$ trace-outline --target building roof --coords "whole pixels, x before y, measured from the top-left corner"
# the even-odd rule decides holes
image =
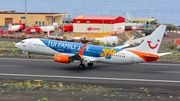
[[[83,20],[90,19],[94,19],[99,20],[97,19],[101,20],[103,19],[106,20],[114,20],[122,16],[89,16],[81,15],[73,19],[85,19]]]
[[[0,10],[0,13],[14,13],[16,11],[14,10]]]
[[[73,23],[88,23],[91,24],[89,23],[93,24],[91,23],[98,24],[112,24],[125,22],[125,18],[124,18],[120,16],[89,16],[81,15],[73,19]]]

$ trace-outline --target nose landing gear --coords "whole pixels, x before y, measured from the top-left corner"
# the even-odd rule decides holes
[[[31,58],[30,53],[28,53],[28,57],[26,58],[30,59]]]

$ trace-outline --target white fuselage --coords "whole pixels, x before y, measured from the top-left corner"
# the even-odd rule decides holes
[[[84,58],[90,60],[88,61],[93,61],[106,63],[119,64],[133,64],[135,63],[146,62],[137,55],[129,51],[125,50],[120,50],[115,53],[116,54],[111,54],[111,58],[109,59],[108,59],[103,56],[99,56],[102,52],[103,51],[95,51],[99,48],[98,47],[103,49],[106,47],[102,48],[102,46],[96,46],[94,49],[94,46],[89,45],[85,50],[84,55],[83,53]],[[43,43],[40,39],[27,39],[25,40],[15,44],[16,48],[17,47],[21,50],[30,53],[35,53],[47,55],[64,54],[71,56],[75,54],[79,51],[78,48],[73,49],[69,48],[69,50],[72,52],[70,53],[61,52],[57,51],[58,50],[64,50],[60,48],[58,49],[57,50],[51,49],[53,48],[47,45],[51,45],[47,43],[48,44]],[[92,54],[98,54],[98,56],[92,56]],[[82,45],[83,44],[77,43],[75,44],[80,45]],[[70,44],[72,43],[73,45],[73,42],[69,42]],[[50,40],[46,39],[44,40],[48,40],[48,41]],[[51,46],[53,45],[52,43]],[[60,44],[60,41],[59,42]],[[87,54],[89,55],[86,55]]]

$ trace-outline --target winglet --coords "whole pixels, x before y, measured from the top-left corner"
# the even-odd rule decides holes
[[[83,54],[86,47],[86,44],[84,44],[80,51],[79,50],[78,55],[82,57]]]
[[[129,44],[131,44],[133,39],[134,39],[134,36],[133,36],[126,42],[124,43]]]
[[[134,38],[134,36],[132,36],[129,40],[124,43],[124,45],[113,47],[116,48],[124,48],[130,46]]]

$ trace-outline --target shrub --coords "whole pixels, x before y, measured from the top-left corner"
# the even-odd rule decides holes
[[[91,44],[96,45],[100,44],[100,41],[96,40],[94,41],[92,41]]]
[[[170,50],[176,50],[177,46],[173,43],[169,43],[169,45],[168,46]]]
[[[48,99],[46,98],[42,98],[42,101],[48,101]]]
[[[167,28],[165,29],[170,30],[175,30],[176,28],[176,26],[172,25],[167,25]]]

